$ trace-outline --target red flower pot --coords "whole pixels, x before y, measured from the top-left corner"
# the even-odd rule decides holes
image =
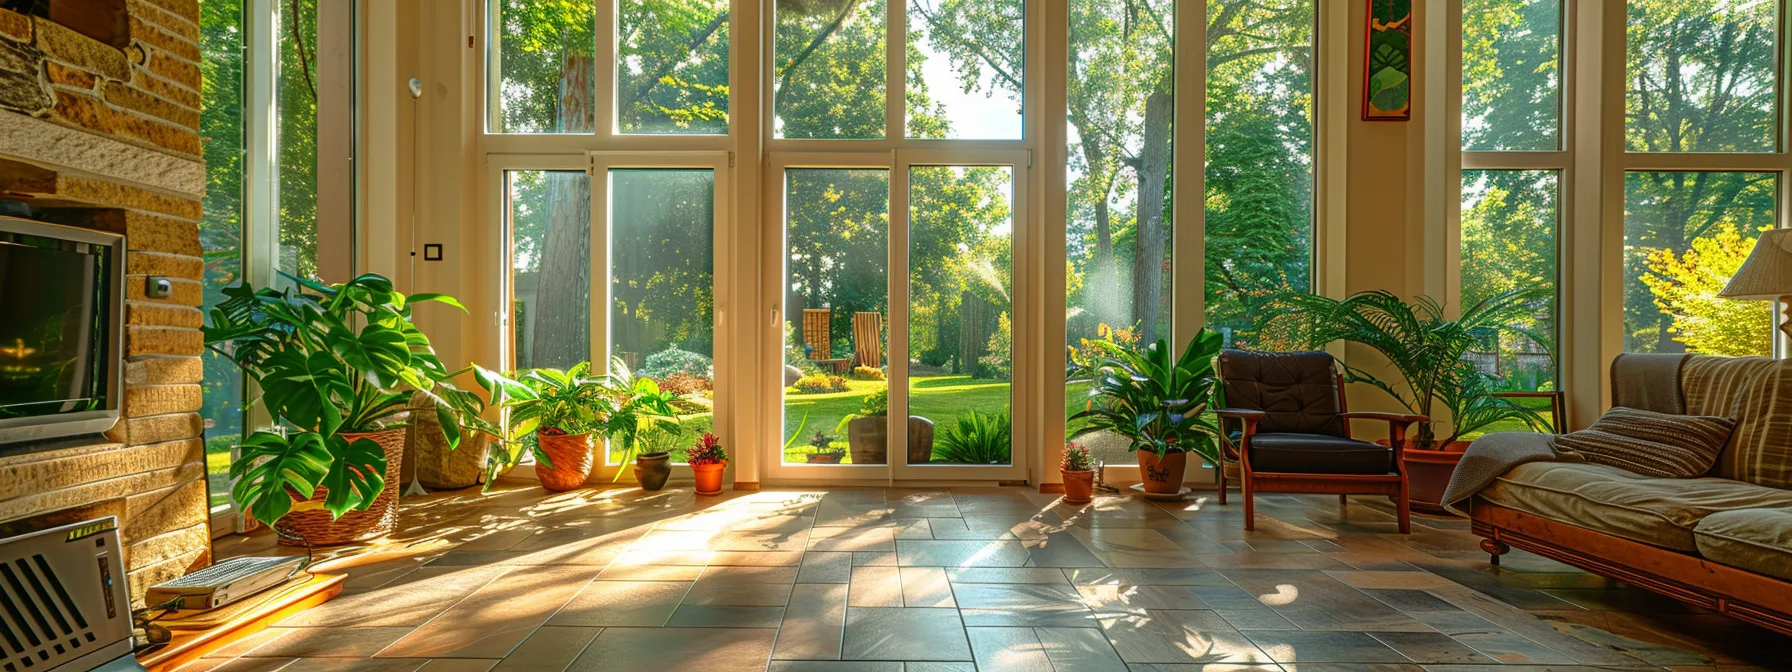
[[[1441,506],[1441,499],[1456,468],[1469,444],[1465,442],[1452,442],[1437,450],[1421,450],[1408,447],[1402,451],[1404,467],[1408,477],[1410,506],[1413,511],[1448,515],[1448,511]]]
[[[723,475],[727,462],[699,464],[692,464],[691,467],[694,473],[696,494],[703,495],[716,495],[721,494]]]
[[[1083,504],[1092,502],[1094,474],[1094,470],[1074,471],[1061,469],[1064,487],[1064,502],[1074,504]]]
[[[1160,458],[1157,453],[1151,450],[1139,450],[1135,452],[1138,457],[1143,488],[1147,494],[1157,494],[1174,495],[1180,493],[1184,481],[1187,463],[1187,454],[1183,452],[1171,452]]]

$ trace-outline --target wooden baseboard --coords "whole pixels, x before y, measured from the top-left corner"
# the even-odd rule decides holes
[[[174,636],[169,645],[139,658],[138,662],[149,672],[169,672],[255,634],[295,614],[328,601],[341,593],[346,575],[314,575],[313,580],[214,627],[201,630],[179,630],[178,621],[167,622]]]
[[[760,482],[744,482],[738,481],[733,484],[733,490],[744,492],[757,492],[761,490],[761,486]]]
[[[1708,561],[1696,555],[1653,546],[1488,503],[1477,497],[1472,503],[1472,531],[1497,547],[1501,544],[1540,555],[1612,579],[1617,580],[1792,636],[1792,582]]]
[[[1039,483],[1039,492],[1043,494],[1064,494],[1065,490],[1064,483]]]

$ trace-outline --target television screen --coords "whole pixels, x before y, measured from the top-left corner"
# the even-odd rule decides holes
[[[111,333],[109,299],[111,247],[35,236],[0,234],[0,420],[51,416],[107,409],[108,377],[106,336]]]

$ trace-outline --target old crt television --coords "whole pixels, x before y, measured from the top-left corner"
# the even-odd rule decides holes
[[[122,402],[122,349],[124,238],[113,234],[0,216],[0,444],[12,444],[108,431],[119,419]],[[0,454],[18,452],[0,445]]]

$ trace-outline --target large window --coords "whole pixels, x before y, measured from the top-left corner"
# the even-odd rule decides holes
[[[1312,290],[1315,83],[1316,3],[1306,0],[1274,0],[1267,2],[1210,5],[1207,32],[1205,254],[1204,294],[1206,324],[1224,335],[1229,346],[1286,350],[1298,345],[1267,332],[1278,295]]]
[[[1628,5],[1625,57],[1625,139],[1623,287],[1623,348],[1629,352],[1683,352],[1728,355],[1768,355],[1773,352],[1772,305],[1766,302],[1734,301],[1715,297],[1747,256],[1762,230],[1783,225],[1778,216],[1785,148],[1780,132],[1784,75],[1782,5],[1774,0],[1632,0]]]
[[[884,138],[886,127],[886,0],[838,0],[830,3],[805,0],[776,0],[773,70],[774,136],[782,138]]]
[[[1559,390],[1560,245],[1564,177],[1571,161],[1565,145],[1562,64],[1565,4],[1560,0],[1467,0],[1461,9],[1461,134],[1462,164],[1458,218],[1459,266],[1454,296],[1446,296],[1459,316],[1475,313],[1480,306],[1511,304],[1494,335],[1471,348],[1467,356],[1492,390],[1506,393]]]
[[[203,308],[208,311],[224,300],[223,289],[243,279],[243,252],[246,140],[244,132],[246,34],[241,0],[208,0],[200,4],[201,16],[200,46],[202,55],[201,129],[207,175],[200,234],[205,263]],[[203,356],[202,415],[205,428],[205,451],[212,506],[228,506],[230,486],[227,467],[243,434],[245,418],[243,373],[227,357],[207,351]]]
[[[591,358],[590,323],[590,179],[584,171],[524,171],[507,171],[511,251],[510,312],[512,366],[517,369],[538,368],[566,369]]]

